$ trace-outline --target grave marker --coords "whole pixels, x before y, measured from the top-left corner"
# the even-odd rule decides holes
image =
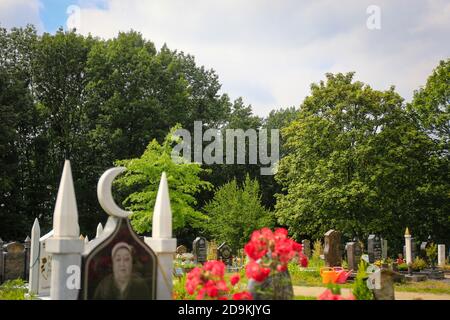
[[[342,261],[342,257],[340,248],[341,244],[341,236],[340,232],[334,230],[330,230],[325,233],[324,255],[326,267],[330,267],[341,266]]]
[[[197,237],[193,242],[193,249],[194,259],[195,263],[205,263],[207,260],[207,242],[206,238],[202,237]]]
[[[358,270],[358,266],[360,262],[362,253],[362,250],[359,242],[348,242],[346,246],[347,250],[347,257],[348,265],[350,270],[356,271]]]
[[[13,242],[6,245],[6,253],[4,253],[4,281],[13,280],[19,278],[25,279],[24,271],[25,267],[25,251],[24,245],[18,242]]]
[[[374,263],[375,261],[383,259],[382,258],[382,247],[381,240],[378,235],[373,234],[368,236],[368,249],[369,261],[370,263]]]
[[[232,264],[232,254],[231,247],[227,244],[224,241],[217,249],[217,260],[222,261],[226,264],[224,265],[231,266]]]
[[[303,254],[307,256],[309,260],[311,257],[311,247],[310,240],[304,239],[306,240],[302,240],[302,246]]]
[[[182,245],[178,246],[176,249],[176,253],[181,255],[185,253],[187,253],[187,250],[186,246]]]

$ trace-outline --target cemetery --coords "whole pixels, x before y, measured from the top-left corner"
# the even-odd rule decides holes
[[[133,229],[129,217],[133,213],[122,209],[115,203],[112,192],[113,180],[127,169],[122,166],[108,169],[99,179],[97,191],[99,203],[109,217],[104,227],[100,222],[97,226],[95,238],[91,240],[87,236],[80,235],[77,206],[70,161],[66,160],[62,174],[55,206],[52,231],[42,236],[37,218],[30,231],[31,237],[27,237],[24,242],[1,243],[0,278],[4,292],[11,291],[11,285],[21,278],[13,291],[24,299],[60,300],[123,299],[167,300],[174,299],[226,299],[287,300],[304,298],[330,300],[342,299],[361,300],[395,300],[396,294],[404,297],[410,287],[420,300],[420,287],[428,298],[438,291],[437,298],[450,297],[450,270],[445,244],[435,244],[430,236],[426,241],[421,241],[419,250],[408,228],[404,232],[404,251],[395,258],[388,256],[388,241],[376,234],[370,234],[365,242],[355,237],[344,244],[341,232],[331,229],[324,234],[323,241],[316,240],[312,249],[310,240],[305,239],[298,243],[288,237],[287,230],[282,228],[272,231],[267,228],[254,231],[249,242],[238,252],[233,253],[232,249],[225,241],[219,245],[201,236],[195,238],[190,251],[186,245],[178,245],[172,233],[172,216],[168,183],[166,173],[162,174],[156,198],[153,215],[152,237],[140,237]],[[318,297],[301,295],[302,292],[315,287],[325,289]],[[347,297],[330,291],[333,285],[340,290],[351,289]],[[120,278],[125,282],[126,291],[119,290],[112,284]],[[415,283],[430,284],[429,288],[423,285],[416,287],[410,285]]]
[[[301,25],[284,48],[256,46],[252,42],[269,36],[276,43],[285,41],[286,30],[254,36],[234,34],[234,24],[224,24],[239,41],[232,49],[228,42],[212,41],[224,33],[210,21],[194,33],[195,23],[186,28],[173,15],[155,20],[177,22],[172,25],[142,31],[110,29],[129,25],[104,22],[106,27],[56,28],[50,31],[41,23],[10,25],[9,12],[17,12],[14,0],[0,3],[0,185],[0,300],[27,300],[40,305],[52,300],[166,300],[173,304],[193,300],[271,301],[282,300],[351,300],[356,305],[361,300],[450,300],[450,58],[436,48],[446,44],[440,39],[435,46],[421,46],[420,53],[407,55],[415,62],[375,57],[372,48],[361,56],[360,49],[334,53],[333,44],[339,42],[339,50],[368,43],[422,43],[425,26],[407,25],[408,39],[385,40],[392,27],[370,29],[369,25],[359,26],[360,17],[301,19],[315,26]],[[135,1],[104,1],[101,9],[96,1],[73,1],[79,4],[63,12],[72,24],[83,11],[85,24],[94,12],[104,14],[113,9],[128,13]],[[355,39],[345,42],[318,37],[325,27],[315,21],[351,21]],[[301,46],[311,43],[331,43],[312,53]],[[280,5],[275,9],[262,3],[271,14],[284,10],[285,17],[295,13]],[[36,11],[49,11],[49,0],[36,0]],[[238,17],[243,2],[226,5]],[[443,16],[450,11],[435,4],[426,10],[434,10]],[[191,316],[196,309],[186,304],[179,312]],[[199,37],[207,39],[199,44],[189,44]],[[167,35],[166,30],[175,30],[175,40]],[[146,2],[142,0],[142,10],[150,15]],[[285,23],[284,19],[266,24],[272,26]],[[215,14],[223,18],[219,3]],[[407,51],[396,46],[391,52]],[[250,12],[261,8],[248,5]],[[295,8],[309,7],[295,2]],[[209,316],[211,308],[201,311]],[[319,10],[328,11],[328,3]]]

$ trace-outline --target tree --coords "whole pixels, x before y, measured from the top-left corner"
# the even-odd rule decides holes
[[[399,245],[401,238],[399,231],[410,225],[418,233],[424,232],[424,220],[429,221],[437,212],[419,204],[423,199],[420,189],[427,185],[423,173],[428,171],[427,166],[431,144],[429,137],[421,131],[405,110],[402,98],[391,88],[386,91],[376,91],[360,82],[353,82],[353,73],[343,74],[327,74],[327,81],[311,85],[311,95],[305,99],[300,109],[299,118],[283,131],[287,139],[286,146],[290,152],[280,162],[276,179],[283,187],[283,194],[277,195],[276,213],[279,223],[289,226],[290,232],[298,238],[305,236],[320,238],[329,229],[333,228],[342,231],[349,239],[356,235],[361,239],[371,233],[377,233]]]
[[[422,217],[423,227],[428,229],[428,232],[432,234],[442,242],[450,242],[450,236],[447,231],[450,226],[450,217],[448,213],[450,210],[450,155],[449,151],[450,135],[450,59],[440,62],[429,77],[425,86],[415,92],[412,103],[408,104],[408,111],[411,117],[415,119],[420,126],[421,131],[424,131],[432,142],[432,146],[429,152],[429,156],[427,160],[427,170],[422,172],[422,175],[426,181],[420,189],[422,196],[417,208],[427,214]],[[426,237],[426,230],[421,236]]]
[[[143,153],[149,141],[156,139],[160,144],[171,127],[178,123],[187,128],[193,127],[193,120],[201,120],[209,126],[223,124],[228,118],[230,107],[227,95],[219,95],[220,84],[214,71],[197,66],[193,57],[169,49],[165,46],[159,50],[139,33],[133,31],[122,33],[110,40],[82,36],[72,31],[66,33],[61,29],[54,34],[37,35],[35,27],[27,26],[26,28],[0,29],[0,70],[8,76],[8,96],[16,95],[13,100],[28,102],[8,110],[8,119],[5,123],[5,141],[11,138],[15,141],[13,150],[6,141],[0,147],[14,152],[16,156],[7,158],[12,169],[4,170],[4,178],[12,189],[7,190],[20,200],[9,201],[4,207],[0,207],[2,216],[21,216],[20,221],[29,227],[13,234],[12,229],[5,227],[0,229],[3,238],[13,235],[15,239],[25,237],[35,217],[39,218],[42,229],[51,229],[52,214],[63,163],[65,158],[71,159],[79,212],[80,228],[83,234],[93,234],[99,221],[105,217],[97,201],[95,188],[100,175],[118,159],[136,158]],[[9,133],[17,123],[16,119],[20,121],[13,138]]]
[[[408,105],[409,110],[417,117],[422,127],[433,139],[442,144],[442,148],[448,153],[448,145],[450,141],[450,58],[444,61],[440,61],[439,65],[434,69],[432,74],[428,79],[425,87],[415,91],[412,103]]]
[[[186,226],[197,228],[206,219],[205,215],[195,209],[196,200],[194,195],[202,189],[208,189],[213,186],[209,183],[200,179],[199,175],[204,171],[198,163],[174,162],[171,156],[174,131],[181,127],[175,126],[170,132],[162,144],[157,143],[156,139],[152,140],[143,154],[140,158],[116,161],[117,165],[125,166],[127,170],[125,174],[117,180],[117,185],[122,194],[129,194],[123,202],[126,208],[133,212],[131,219],[133,227],[138,233],[146,233],[151,231],[152,216],[162,172],[166,172],[168,181],[173,219],[173,228],[176,234]]]
[[[28,163],[24,162],[25,143],[24,138],[32,126],[33,114],[33,106],[30,93],[24,82],[18,80],[12,77],[4,68],[0,67],[0,113],[2,116],[2,120],[0,124],[0,166],[1,170],[0,179],[0,218],[2,221],[0,232],[4,239],[13,239],[21,235],[23,228],[27,227],[27,223],[32,221],[25,210],[28,199],[24,195],[31,189],[25,184],[31,182],[27,170]]]
[[[204,210],[207,214],[209,218],[205,226],[211,237],[219,241],[226,241],[234,251],[242,249],[244,245],[250,238],[252,232],[263,227],[273,227],[273,217],[271,212],[261,205],[261,196],[258,181],[250,179],[249,175],[247,175],[241,187],[235,179],[227,183],[216,190],[214,197],[210,202],[205,205]]]
[[[283,129],[288,126],[297,118],[298,110],[295,109],[295,107],[291,107],[283,109],[273,110],[269,113],[268,117],[264,119],[263,128],[268,130],[268,134],[271,135],[271,129],[279,129],[279,153],[280,159],[286,155],[287,151],[285,147],[285,140],[281,133]],[[263,203],[270,208],[273,209],[276,201],[275,195],[282,192],[281,187],[276,181],[274,175],[267,175],[265,176],[260,176],[259,181],[261,186],[261,190],[263,197]],[[268,138],[269,145],[272,139]]]

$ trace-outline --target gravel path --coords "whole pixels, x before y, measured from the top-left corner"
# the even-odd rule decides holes
[[[444,294],[437,294],[414,292],[404,292],[396,291],[395,296],[396,300],[450,300],[450,295]],[[299,296],[313,296],[317,297],[327,289],[324,287],[314,287],[294,286],[294,295]],[[344,296],[348,296],[351,292],[351,289],[346,288],[342,288],[340,293]]]

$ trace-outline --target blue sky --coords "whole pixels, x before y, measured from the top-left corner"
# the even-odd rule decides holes
[[[282,107],[299,106],[309,92],[310,84],[324,79],[327,72],[345,72],[354,71],[356,79],[367,83],[377,90],[385,90],[394,84],[399,93],[409,101],[414,91],[424,84],[439,60],[450,58],[450,2],[446,0],[318,0],[311,1],[291,0],[121,0],[0,0],[0,25],[8,27],[23,26],[27,23],[34,23],[40,32],[55,32],[59,26],[67,27],[66,22],[76,23],[78,32],[85,35],[90,34],[104,38],[114,37],[119,31],[138,30],[159,48],[165,43],[171,48],[193,54],[198,64],[216,70],[222,85],[222,91],[228,93],[233,99],[242,96],[258,115],[267,115],[270,110]],[[366,22],[373,14],[366,12],[370,5],[376,5],[379,10],[379,29],[369,29]],[[68,15],[67,10],[70,5],[77,5],[79,15]]]
[[[66,27],[65,26],[67,18],[66,10],[70,5],[74,4],[74,0],[41,0],[42,6],[40,12],[40,18],[42,19],[45,30],[48,32],[54,33],[60,26]]]

